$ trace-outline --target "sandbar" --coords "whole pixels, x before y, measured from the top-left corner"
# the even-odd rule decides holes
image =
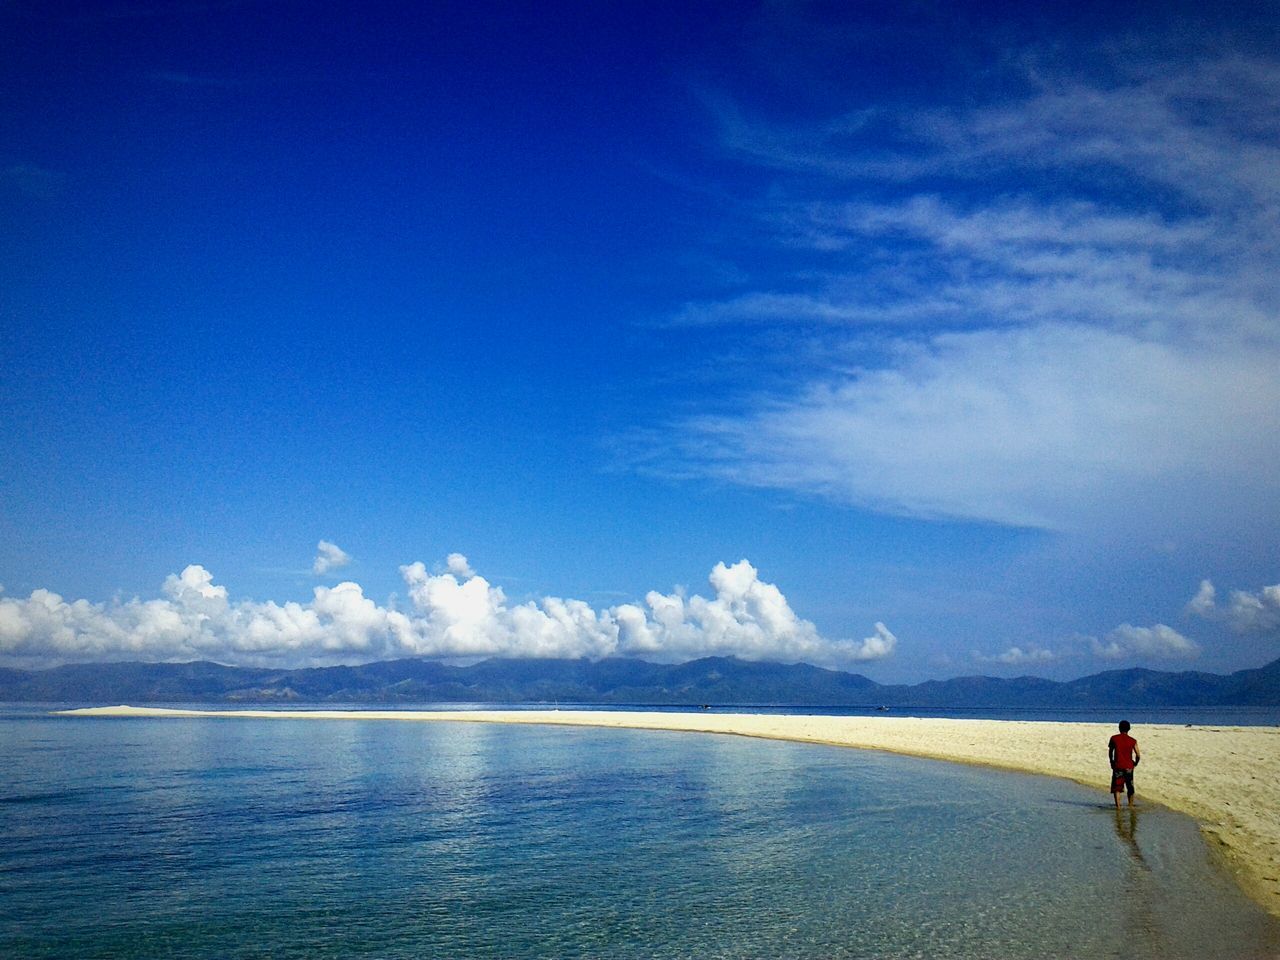
[[[1096,723],[890,717],[858,717],[707,712],[687,713],[588,711],[237,710],[211,711],[116,706],[60,711],[75,716],[184,717],[484,722],[627,728],[725,734],[852,747],[1058,777],[1099,788],[1099,803],[1110,803],[1106,742],[1115,727]],[[1209,846],[1246,893],[1272,914],[1280,918],[1280,727],[1140,725],[1134,728],[1143,756],[1136,778],[1139,804],[1153,802],[1189,814],[1198,821]]]

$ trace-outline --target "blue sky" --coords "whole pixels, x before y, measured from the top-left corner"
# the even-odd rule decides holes
[[[0,664],[139,658],[295,665],[400,656],[635,655],[677,660],[709,653],[819,662],[889,681],[972,673],[1072,676],[1122,666],[1231,671],[1280,657],[1280,120],[1280,10],[1242,3],[1221,14],[1175,5],[809,4],[132,2],[0,3],[0,585]]]

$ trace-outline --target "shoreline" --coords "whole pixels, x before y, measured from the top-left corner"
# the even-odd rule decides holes
[[[1109,803],[1106,743],[1115,726],[1081,722],[711,713],[668,713],[596,711],[384,711],[194,710],[121,706],[56,711],[62,716],[181,718],[216,718],[441,721],[603,727],[733,735],[865,749],[1067,779],[1099,789],[1100,801]],[[1260,727],[1144,725],[1133,727],[1144,755],[1136,780],[1138,805],[1151,801],[1196,818],[1210,850],[1249,897],[1280,919],[1280,728]]]

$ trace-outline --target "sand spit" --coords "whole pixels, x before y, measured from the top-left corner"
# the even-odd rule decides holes
[[[304,711],[270,710],[201,711],[120,706],[63,711],[74,716],[186,717],[490,722],[631,728],[728,734],[855,747],[1060,777],[1098,787],[1100,803],[1109,802],[1106,740],[1115,729],[1103,724],[887,717],[847,717],[749,714],[576,711]],[[1280,728],[1144,725],[1133,728],[1144,757],[1137,774],[1138,802],[1153,801],[1196,817],[1209,843],[1245,891],[1275,916],[1280,916]]]

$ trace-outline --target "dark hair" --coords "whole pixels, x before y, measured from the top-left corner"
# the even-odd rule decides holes
[[[1124,720],[1119,722],[1119,729],[1121,733],[1126,733],[1130,730],[1131,726],[1128,720]]]

